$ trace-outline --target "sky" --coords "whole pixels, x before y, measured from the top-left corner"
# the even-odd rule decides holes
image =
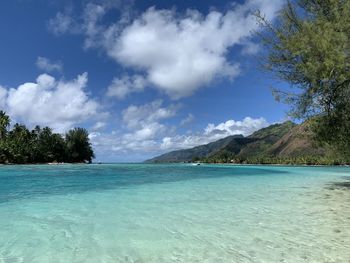
[[[270,73],[261,70],[259,59],[265,51],[255,33],[261,30],[252,14],[259,10],[272,22],[284,4],[284,0],[256,0],[234,1],[212,0],[203,1],[117,0],[3,0],[0,7],[0,108],[8,113],[13,122],[25,123],[30,129],[36,125],[47,126],[62,134],[74,126],[87,128],[96,156],[96,161],[113,162],[138,162],[172,150],[188,148],[213,141],[234,134],[248,135],[261,128],[287,119],[288,107],[275,101],[270,88],[286,88],[287,84],[279,81]]]

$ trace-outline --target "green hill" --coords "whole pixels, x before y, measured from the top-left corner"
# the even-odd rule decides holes
[[[313,134],[308,123],[304,123],[300,125],[297,125],[290,130],[280,139],[275,143],[272,146],[268,151],[268,155],[272,156],[283,157],[288,157],[311,156],[326,156],[327,152],[325,148],[319,146],[314,142],[313,138]]]
[[[288,121],[281,124],[275,124],[265,128],[259,130],[255,132],[251,135],[247,137],[253,141],[244,146],[246,147],[241,148],[238,154],[239,157],[246,158],[256,156],[261,156],[261,155],[265,156],[269,155],[270,148],[292,129],[297,125],[292,122]]]
[[[201,159],[209,156],[228,146],[234,139],[244,138],[243,135],[233,135],[235,136],[230,136],[208,144],[199,146],[189,149],[182,150],[178,150],[167,153],[146,161],[146,162],[151,163],[155,163],[178,162],[189,162],[195,159]]]
[[[225,163],[229,162],[240,163],[258,163],[315,164],[334,164],[345,163],[344,158],[334,157],[335,153],[328,148],[317,145],[313,140],[313,135],[308,122],[298,125],[290,121],[277,124],[261,129],[246,137],[240,135],[230,136],[208,144],[199,146],[189,149],[179,150],[167,153],[146,161],[150,163],[185,162],[198,161],[216,163]]]

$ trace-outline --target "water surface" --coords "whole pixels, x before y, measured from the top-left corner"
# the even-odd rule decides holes
[[[200,166],[178,165],[115,164],[111,165],[17,166],[0,166],[0,262],[196,262],[350,262],[350,189],[344,184],[350,181],[350,169],[345,167],[289,167],[204,165]]]

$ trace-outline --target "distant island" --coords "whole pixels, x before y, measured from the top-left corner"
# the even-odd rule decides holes
[[[342,165],[350,163],[349,158],[327,145],[322,145],[315,141],[313,131],[310,126],[310,120],[298,125],[290,121],[286,122],[272,125],[268,127],[261,129],[246,137],[242,135],[233,135],[208,144],[195,147],[194,148],[174,151],[161,155],[146,161],[148,163],[194,162],[215,163],[259,164],[292,164],[315,165]]]
[[[13,125],[12,129],[9,129],[10,123],[10,118],[4,111],[0,111],[0,164],[27,164],[50,163],[91,163],[94,153],[90,143],[87,130],[83,128],[75,128],[70,130],[64,135],[53,133],[52,129],[48,127],[40,128],[42,127],[37,126],[32,130],[27,129],[25,125],[17,123]]]

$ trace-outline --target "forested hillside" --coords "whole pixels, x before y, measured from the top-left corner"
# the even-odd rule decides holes
[[[349,162],[332,149],[324,145],[322,146],[314,141],[314,135],[312,131],[310,121],[297,125],[290,121],[279,124],[275,124],[257,131],[251,135],[246,137],[241,135],[231,136],[225,138],[205,145],[199,146],[189,149],[175,151],[161,155],[145,162],[153,163],[180,162],[190,162],[197,161],[215,163],[243,163],[282,164],[344,164]]]

